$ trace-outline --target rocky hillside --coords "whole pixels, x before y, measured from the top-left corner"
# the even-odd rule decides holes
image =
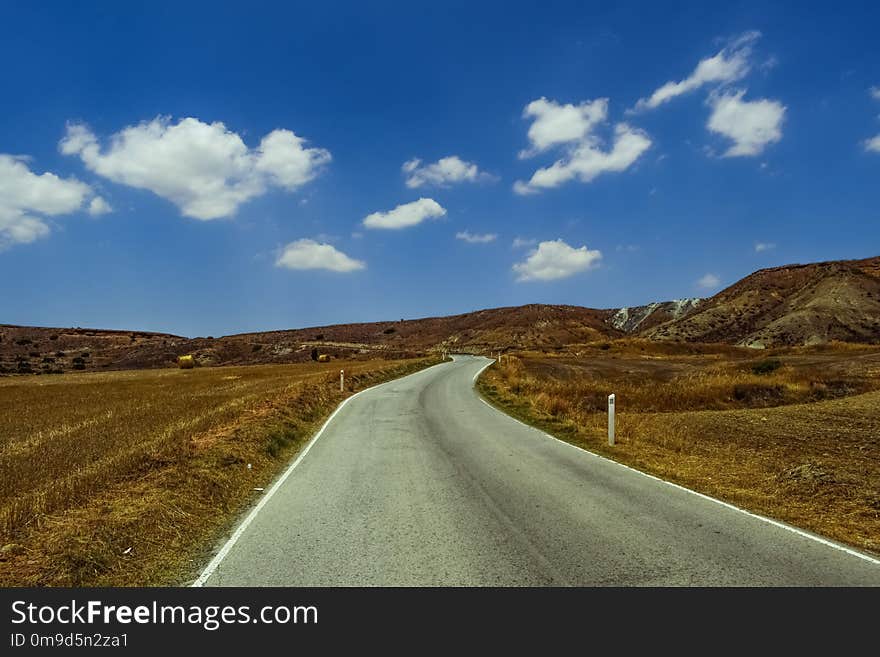
[[[328,326],[213,337],[193,338],[137,331],[111,331],[77,328],[40,328],[0,325],[0,375],[24,373],[47,374],[81,370],[132,369],[171,366],[181,354],[194,354],[199,365],[278,363],[306,361],[316,352],[344,358],[404,358],[438,351],[485,353],[514,350],[562,351],[580,345],[633,335],[660,341],[709,342],[755,347],[818,344],[833,340],[880,344],[880,256],[864,260],[827,262],[762,269],[708,299],[693,298],[610,310],[599,310],[576,306],[536,304],[483,310],[452,316]]]
[[[696,342],[720,342],[758,348],[774,346],[819,344],[834,340],[851,342],[880,343],[880,256],[863,260],[835,261],[801,265],[793,265],[759,270],[701,303],[697,309],[681,318],[656,326],[644,334],[651,339]]]
[[[664,302],[655,302],[647,305],[632,307],[622,307],[613,312],[608,319],[608,323],[613,327],[628,334],[639,334],[649,330],[660,324],[681,318],[689,314],[699,307],[703,299],[699,298],[687,298]]]
[[[451,316],[369,323],[348,324],[214,337],[188,338],[167,334],[72,328],[40,328],[0,325],[0,374],[31,373],[56,373],[81,370],[132,369],[171,366],[181,354],[194,354],[199,365],[282,363],[310,360],[313,351],[341,358],[402,358],[442,351],[489,353],[511,349],[559,350],[571,345],[624,336],[622,332],[606,324],[609,312],[573,306],[529,305],[485,310]]]
[[[608,311],[573,306],[532,304],[523,306],[489,309],[451,316],[359,324],[349,324],[239,336],[268,342],[291,341],[302,344],[348,345],[360,348],[404,349],[426,351],[444,350],[476,353],[509,349],[551,349],[613,337],[620,337],[623,333],[607,324]]]
[[[0,375],[19,373],[26,374],[35,373],[48,374],[75,371],[126,367],[123,363],[133,354],[154,350],[168,351],[168,361],[174,360],[177,356],[170,353],[178,346],[188,342],[187,338],[166,334],[136,331],[120,331],[77,328],[41,328],[0,325]]]

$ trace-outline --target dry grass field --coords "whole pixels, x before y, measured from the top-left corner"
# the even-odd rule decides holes
[[[157,370],[12,377],[0,381],[0,585],[126,585],[169,584],[180,580],[250,498],[254,498],[344,396],[367,386],[419,369],[437,360],[420,359],[404,361],[361,361],[237,367]],[[339,392],[339,368],[346,369],[347,393]]]
[[[869,551],[880,552],[880,348],[839,345],[760,352],[723,346],[657,345],[636,340],[623,340],[583,348],[578,355],[519,354],[489,368],[479,382],[484,395],[504,410],[566,440],[664,478]],[[607,394],[617,395],[617,445],[607,446]]]

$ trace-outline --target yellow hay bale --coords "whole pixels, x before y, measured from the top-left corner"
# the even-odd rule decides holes
[[[319,354],[318,358],[318,362],[327,362],[330,360],[330,356],[327,354]]]
[[[178,364],[181,369],[191,369],[195,367],[195,363],[194,359],[192,355],[184,355],[178,357]]]

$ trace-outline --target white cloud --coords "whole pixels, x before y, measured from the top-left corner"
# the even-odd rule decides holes
[[[276,266],[295,270],[323,269],[338,272],[350,272],[364,269],[367,265],[362,261],[354,259],[327,243],[322,243],[309,239],[301,239],[290,243],[283,249],[276,261]]]
[[[518,237],[515,237],[512,243],[512,248],[516,249],[528,247],[537,244],[537,240]]]
[[[727,84],[741,79],[751,70],[750,58],[753,44],[761,36],[758,31],[750,31],[736,38],[714,56],[701,60],[691,74],[683,80],[667,82],[653,92],[650,97],[639,99],[632,111],[636,112],[654,109],[676,97],[697,89],[707,84]]]
[[[591,101],[585,101],[577,105],[558,103],[543,97],[530,103],[524,108],[523,117],[535,119],[527,132],[532,148],[520,152],[520,158],[526,158],[558,145],[579,141],[587,137],[595,126],[607,120],[608,98],[602,98]]]
[[[91,201],[88,207],[88,213],[92,216],[97,216],[111,212],[112,212],[112,207],[108,204],[106,200],[99,196],[95,196]]]
[[[44,218],[72,213],[81,209],[86,200],[94,195],[90,186],[74,178],[63,179],[50,172],[34,174],[21,158],[0,154],[0,249],[16,244],[29,243],[49,235],[50,229]]]
[[[58,147],[65,155],[78,155],[90,171],[115,182],[150,191],[178,205],[183,215],[203,220],[216,219],[234,214],[240,205],[265,193],[271,185],[292,191],[312,180],[331,159],[330,152],[320,148],[306,148],[304,140],[288,130],[277,129],[265,136],[257,148],[251,150],[236,133],[229,131],[221,121],[208,124],[194,118],[185,118],[173,125],[168,117],[159,117],[154,120],[127,127],[111,137],[109,147],[102,151],[97,138],[86,125],[70,124]]]
[[[553,188],[574,179],[587,183],[602,173],[624,171],[636,162],[641,155],[651,146],[651,141],[647,134],[624,123],[619,123],[615,126],[613,143],[610,150],[604,152],[597,138],[589,135],[575,147],[564,157],[548,167],[537,169],[528,182],[518,181],[514,184],[514,191],[518,194],[532,194],[544,189]]]
[[[771,243],[757,242],[754,246],[754,250],[758,253],[775,249],[777,244]]]
[[[871,151],[880,153],[880,133],[876,136],[868,139],[863,142],[864,147],[867,151]],[[876,100],[880,101],[880,87],[872,86],[869,90],[871,97]]]
[[[696,284],[699,288],[708,290],[710,289],[714,289],[720,286],[721,280],[717,275],[711,273],[707,273],[698,280]]]
[[[545,241],[540,243],[537,248],[532,250],[524,261],[513,265],[513,269],[517,274],[517,281],[549,281],[568,277],[580,272],[595,268],[603,256],[599,250],[588,250],[586,246],[575,248],[571,247],[561,239],[553,241]]]
[[[298,136],[290,130],[276,129],[263,138],[255,155],[255,169],[268,176],[273,183],[289,191],[294,191],[314,179],[322,167],[331,161],[331,155],[326,149],[305,147],[306,140]]]
[[[708,130],[731,139],[734,143],[722,156],[727,157],[759,155],[767,145],[781,141],[782,135],[782,126],[785,116],[786,107],[777,101],[762,99],[754,101],[743,101],[744,89],[731,93],[717,94],[710,97],[709,102],[713,110],[707,123]]]
[[[374,212],[363,219],[363,225],[368,228],[379,229],[400,229],[417,225],[428,219],[441,217],[446,215],[446,210],[437,202],[429,198],[421,198],[416,201],[400,205],[392,210],[385,212]]]
[[[497,239],[498,235],[493,233],[481,234],[473,234],[466,230],[456,233],[456,239],[462,240],[471,244],[481,244],[493,242]]]
[[[480,171],[476,164],[464,161],[456,155],[441,158],[441,159],[434,163],[422,166],[421,160],[416,158],[404,163],[401,170],[405,173],[409,174],[405,182],[408,188],[416,188],[426,185],[445,186],[456,183],[467,182],[475,182],[493,179],[490,174]]]

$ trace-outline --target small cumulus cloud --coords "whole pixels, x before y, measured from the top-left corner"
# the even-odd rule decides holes
[[[276,259],[275,267],[297,270],[309,270],[320,269],[343,273],[347,273],[364,269],[367,265],[362,261],[354,259],[329,244],[320,242],[310,239],[300,239],[286,245]]]
[[[52,172],[34,173],[28,166],[29,159],[0,153],[0,251],[15,244],[26,244],[48,236],[51,231],[46,218],[74,213],[82,209],[88,199],[92,199],[85,209],[91,213],[93,208],[99,211],[109,210],[109,205],[94,194],[90,186],[74,178],[61,178]]]
[[[635,113],[654,109],[680,96],[710,84],[719,85],[728,84],[739,80],[747,75],[751,67],[750,60],[754,44],[761,35],[756,31],[749,31],[733,39],[718,53],[699,62],[691,74],[679,81],[671,81],[664,84],[653,92],[650,97],[639,99],[631,112]]]
[[[328,150],[306,147],[306,141],[290,130],[277,129],[264,136],[257,148],[249,148],[238,134],[229,130],[222,122],[206,123],[190,117],[174,123],[167,117],[158,117],[152,120],[126,127],[110,137],[108,148],[102,149],[98,139],[88,126],[81,124],[70,124],[58,147],[63,154],[78,156],[90,171],[116,183],[147,190],[175,204],[183,215],[206,221],[233,215],[242,204],[266,193],[272,186],[293,191],[315,178],[332,158]]]
[[[655,109],[677,97],[704,87],[712,89],[707,102],[712,110],[706,126],[710,132],[724,136],[733,142],[720,157],[756,156],[763,152],[767,146],[782,140],[782,126],[787,108],[779,101],[767,99],[744,100],[745,90],[728,91],[730,85],[744,79],[753,68],[753,52],[755,44],[761,35],[759,31],[748,31],[732,39],[715,55],[701,60],[690,74],[682,80],[667,82],[653,92],[650,97],[640,99],[629,113],[634,114]],[[758,69],[766,71],[776,65],[776,58],[771,56],[758,65]],[[715,157],[715,150],[708,146],[705,151],[709,157]]]
[[[608,98],[603,98],[582,102],[577,105],[571,104],[562,104],[543,97],[529,103],[523,111],[523,117],[533,121],[528,131],[528,138],[532,147],[519,153],[519,158],[527,158],[558,145],[580,141],[589,135],[595,126],[605,121],[608,113]]]
[[[106,200],[101,197],[97,196],[90,201],[88,208],[88,213],[92,216],[97,216],[112,212],[112,208]]]
[[[757,242],[754,246],[755,253],[759,253],[775,249],[777,244],[773,243],[761,242]]]
[[[530,147],[519,152],[520,159],[529,158],[553,148],[560,148],[564,153],[553,165],[537,169],[528,181],[516,180],[512,190],[519,195],[535,194],[543,190],[557,187],[572,180],[588,183],[603,173],[624,171],[634,164],[652,143],[646,132],[625,123],[617,123],[613,129],[613,137],[610,144],[605,144],[594,131],[608,122],[608,97],[585,101],[578,104],[564,104],[543,97],[526,105],[522,117],[533,120],[528,131]]]
[[[428,219],[443,217],[447,214],[447,210],[434,200],[429,198],[421,198],[416,201],[400,205],[392,210],[385,212],[374,212],[364,218],[363,224],[366,228],[375,229],[401,229],[417,225]]]
[[[532,250],[524,261],[514,264],[512,269],[517,275],[517,281],[523,282],[532,281],[548,281],[566,278],[578,273],[597,267],[602,257],[601,251],[595,250],[590,250],[585,246],[575,248],[567,244],[561,238],[554,241],[542,241],[537,248]]]
[[[705,290],[717,289],[721,283],[720,277],[711,273],[707,273],[695,282],[698,288]]]
[[[456,239],[464,241],[471,244],[483,244],[492,242],[497,239],[498,235],[493,233],[479,234],[472,233],[466,230],[456,233]]]
[[[880,153],[880,133],[872,138],[866,139],[863,143],[865,150],[869,152],[876,152]],[[880,101],[880,87],[872,86],[868,91],[873,99]]]
[[[441,187],[464,182],[477,182],[494,180],[493,176],[480,170],[476,164],[464,161],[456,155],[440,158],[436,163],[423,165],[420,159],[416,158],[405,162],[402,167],[403,173],[408,175],[405,182],[408,188],[417,188],[427,185],[439,186]]]
[[[730,93],[714,94],[709,100],[712,111],[707,124],[707,130],[731,139],[733,143],[722,157],[755,156],[761,154],[769,144],[779,142],[782,138],[782,125],[785,117],[786,107],[777,101],[762,99],[751,101],[743,100],[744,90]]]
[[[517,236],[512,242],[512,248],[517,249],[529,247],[537,244],[537,240],[532,238],[524,238]]]
[[[645,132],[624,123],[619,123],[615,125],[613,141],[608,149],[604,149],[599,139],[593,136],[587,138],[570,148],[567,154],[550,166],[537,169],[528,181],[516,181],[513,187],[514,192],[520,195],[534,194],[543,190],[557,187],[572,180],[588,183],[603,173],[621,172],[631,167],[650,146],[652,142]]]

